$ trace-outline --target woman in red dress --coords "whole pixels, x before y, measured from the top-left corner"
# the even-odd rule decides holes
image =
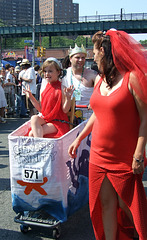
[[[33,115],[31,118],[31,131],[29,132],[29,136],[34,137],[56,137],[54,138],[60,137],[70,130],[69,125],[67,114],[70,108],[71,102],[71,96],[73,92],[73,88],[72,86],[68,88],[64,89],[64,92],[62,92],[61,87],[61,83],[59,80],[59,78],[61,74],[61,66],[58,60],[54,58],[49,58],[43,63],[42,68],[44,75],[45,80],[46,79],[47,83],[45,88],[40,94],[40,101],[38,102],[33,96],[29,90],[30,89],[26,89],[25,92],[27,94],[35,108],[41,113],[41,117],[40,115]]]
[[[97,78],[93,94],[90,101],[90,104],[94,112],[84,129],[79,135],[69,148],[69,155],[76,158],[76,150],[82,141],[92,130],[92,137],[89,166],[89,198],[90,214],[96,239],[99,240],[127,240],[134,239],[147,240],[147,203],[145,191],[142,182],[142,176],[146,162],[145,155],[145,150],[147,135],[147,62],[141,49],[141,45],[126,33],[122,31],[110,30],[105,34],[98,32],[92,38],[94,45],[94,59],[98,66],[100,74]]]

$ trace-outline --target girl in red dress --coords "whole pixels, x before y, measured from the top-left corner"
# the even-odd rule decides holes
[[[61,87],[61,83],[59,80],[61,73],[61,66],[59,62],[56,58],[49,58],[43,63],[42,68],[42,70],[44,74],[44,78],[46,79],[47,83],[45,89],[41,92],[40,93],[40,100],[39,102],[35,99],[31,93],[28,88],[24,91],[30,99],[35,108],[41,113],[41,117],[40,115],[33,115],[31,118],[31,131],[29,132],[29,136],[34,137],[56,137],[54,138],[60,137],[70,130],[69,125],[68,117],[67,116],[67,112],[69,111],[71,103],[71,98],[73,91],[74,90],[72,86],[68,88],[65,88],[63,92],[62,93]]]
[[[98,32],[92,38],[94,45],[94,59],[98,66],[100,73],[96,80],[94,91],[90,101],[90,104],[94,112],[84,129],[78,136],[69,148],[69,155],[76,158],[76,150],[82,141],[92,130],[92,138],[89,165],[89,199],[90,213],[96,240],[129,240],[134,239],[147,240],[147,203],[146,196],[142,181],[142,175],[146,164],[145,149],[147,137],[147,61],[144,56],[141,45],[134,40],[133,38],[123,31],[110,30],[105,34]]]

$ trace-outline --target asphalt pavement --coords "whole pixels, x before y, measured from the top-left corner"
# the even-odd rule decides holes
[[[52,233],[49,228],[34,227],[34,228],[29,230],[25,235],[20,230],[20,224],[14,222],[14,218],[16,215],[12,208],[11,198],[10,179],[9,159],[8,140],[8,135],[14,130],[20,126],[29,119],[22,118],[7,118],[7,123],[4,124],[0,123],[0,240],[28,240],[32,239],[37,240],[53,240],[51,233]],[[61,224],[61,233],[60,240],[93,240],[95,239],[89,215],[88,205],[87,205],[81,209],[70,217],[69,217],[67,221]],[[143,177],[143,181],[146,193],[147,195],[147,167]]]

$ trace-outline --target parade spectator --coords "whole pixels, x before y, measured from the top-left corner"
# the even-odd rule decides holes
[[[99,74],[100,73],[98,69],[98,67],[96,63],[97,62],[93,62],[91,65],[91,69],[94,70]]]
[[[25,68],[24,70],[25,66],[23,68],[23,64],[21,67],[20,65],[20,71],[18,77],[18,81],[20,82],[21,86],[21,104],[20,113],[20,117],[28,117],[27,113],[26,98],[25,94],[22,94],[23,84],[26,84],[24,83],[26,82],[23,83],[22,78],[25,73]]]
[[[20,117],[21,107],[21,81],[19,81],[19,75],[20,71],[21,71],[19,66],[16,66],[14,72],[15,81],[16,85],[15,92],[15,108],[16,116],[19,117]]]
[[[40,66],[36,64],[34,67],[35,72],[36,76],[36,99],[39,100],[40,94],[40,90],[42,81],[42,77],[40,73],[41,71],[41,70]]]
[[[71,66],[71,64],[70,59],[68,54],[62,61],[62,68],[65,69],[66,69]]]
[[[65,70],[71,66],[71,64],[70,59],[68,54],[62,61],[62,63],[63,73],[62,78],[66,76],[67,72],[67,70]]]
[[[24,94],[24,90],[28,84],[30,88],[31,93],[34,95],[35,98],[36,90],[36,78],[35,71],[33,67],[32,68],[28,59],[23,59],[21,64],[19,65],[22,66],[23,70],[24,71],[20,72],[19,78],[22,82],[22,91],[23,101],[25,104],[26,107],[28,104],[28,108],[30,112],[30,116],[31,116],[37,113],[36,110],[33,105],[29,99],[26,99],[25,92]]]
[[[14,69],[14,73],[13,74],[15,78],[15,81],[16,85],[19,85],[20,83],[19,79],[18,79],[20,71],[21,71],[20,66],[16,66]]]
[[[36,84],[40,84],[42,81],[41,73],[40,75],[41,70],[40,66],[36,64],[34,67],[35,72],[36,76]]]
[[[6,78],[8,71],[9,73],[9,69],[11,68],[11,66],[8,62],[5,66],[5,76]]]
[[[7,102],[5,96],[4,90],[5,74],[5,69],[2,67],[0,70],[0,123],[6,123],[6,120],[4,119],[5,115],[5,107],[7,107]]]
[[[142,46],[126,33],[122,31],[110,30],[105,34],[99,32],[95,33],[92,39],[94,46],[94,59],[97,63],[101,78],[97,78],[94,91],[90,101],[91,106],[94,112],[83,130],[69,148],[69,153],[72,158],[76,157],[76,151],[82,140],[92,131],[92,137],[89,166],[89,198],[90,214],[96,239],[115,240],[129,240],[136,239],[147,240],[147,201],[145,192],[142,181],[142,176],[146,163],[145,148],[147,137],[147,61],[143,55]]]
[[[50,134],[50,137],[59,137],[61,136],[70,130],[68,121],[68,117],[66,113],[69,111],[71,103],[71,96],[73,92],[73,88],[72,87],[68,88],[65,89],[63,93],[62,92],[61,87],[61,83],[59,79],[61,75],[61,65],[57,59],[53,58],[49,58],[43,63],[42,68],[42,70],[44,74],[44,77],[47,82],[46,88],[41,92],[40,101],[39,103],[29,90],[29,88],[25,90],[24,90],[27,95],[30,99],[35,108],[42,114],[41,116],[37,115],[31,117],[31,129],[32,129],[29,134],[29,136],[39,137],[43,137],[45,135]]]
[[[4,67],[1,67],[0,73],[0,77],[3,83],[4,84],[5,84],[6,76],[6,71]]]
[[[4,89],[7,102],[8,106],[8,109],[7,114],[9,114],[9,113],[13,115],[14,115],[15,111],[15,86],[16,88],[15,80],[13,76],[12,70],[12,66],[9,64],[7,64],[6,67],[6,79],[4,85]]]

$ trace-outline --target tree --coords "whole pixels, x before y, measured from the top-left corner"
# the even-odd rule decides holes
[[[147,40],[141,40],[139,41],[143,46],[143,44],[147,44]]]
[[[1,27],[5,26],[4,22],[2,22],[4,21],[0,19],[0,27]]]
[[[84,47],[86,47],[93,46],[92,42],[91,37],[78,36],[76,39],[67,37],[61,36],[52,36],[51,39],[51,47],[56,48],[69,48],[70,46],[73,48],[76,42],[76,44],[80,47],[83,43]],[[4,38],[3,41],[2,48],[5,49],[24,49],[25,46],[31,46],[30,43],[25,43],[24,40],[30,40],[33,38],[29,37],[27,38],[25,37],[21,38],[6,38],[6,41]],[[45,36],[46,37],[42,37],[42,41],[41,44],[44,48],[48,49],[49,47],[49,37]],[[40,44],[38,39],[36,39],[35,44],[36,49]]]
[[[93,46],[93,44],[91,38],[91,37],[78,36],[75,40],[75,43],[80,47],[83,43],[84,47],[88,47]]]

